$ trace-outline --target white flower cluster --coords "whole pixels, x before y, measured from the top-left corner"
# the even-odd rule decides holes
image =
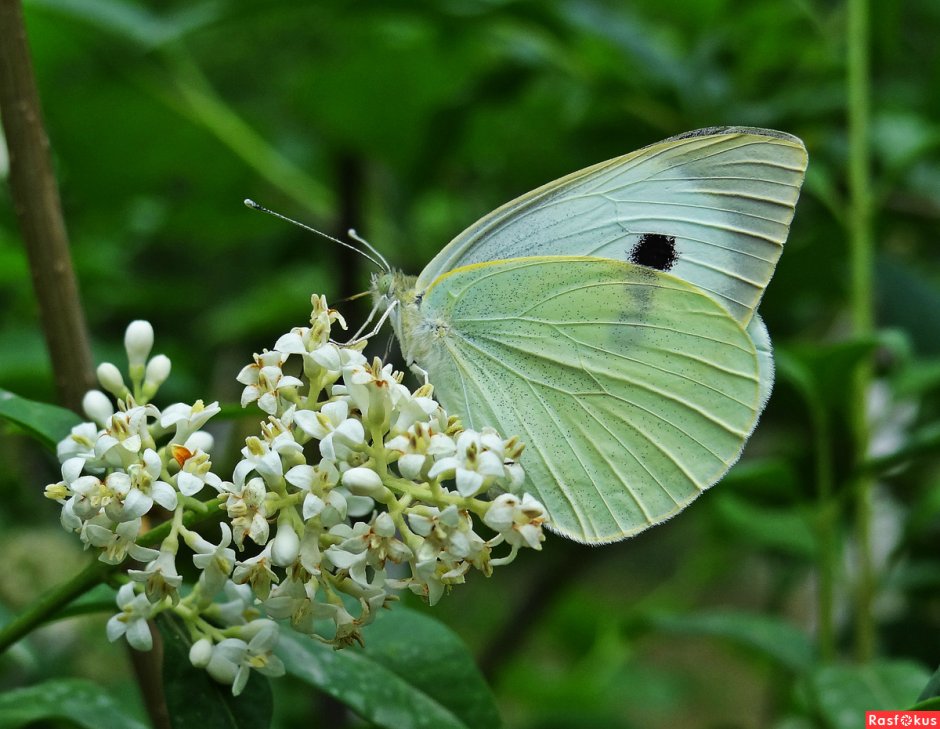
[[[288,621],[294,629],[340,647],[361,640],[360,629],[403,588],[436,602],[448,587],[463,582],[471,567],[489,575],[493,567],[510,562],[521,547],[541,549],[545,511],[533,497],[518,492],[524,475],[518,460],[523,448],[516,438],[505,440],[493,430],[467,431],[434,400],[429,383],[411,392],[391,366],[362,356],[363,342],[342,346],[329,338],[334,323],[346,324],[322,297],[314,296],[310,327],[295,328],[238,373],[244,407],[254,402],[267,416],[258,436],[248,437],[229,481],[212,471],[212,437],[201,428],[220,410],[218,403],[176,404],[161,410],[149,402],[169,373],[170,361],[161,355],[149,359],[154,333],[148,322],[132,322],[125,337],[131,385],[128,389],[117,367],[107,362],[98,368],[99,381],[117,400],[116,410],[103,392],[88,392],[83,405],[92,422],[81,424],[58,447],[63,480],[46,488],[46,495],[62,504],[61,521],[106,563],[117,565],[129,557],[140,564],[117,594],[120,612],[107,623],[110,640],[123,636],[138,650],[152,647],[148,620],[168,609],[187,621],[194,640],[189,659],[239,694],[252,669],[274,677],[285,669],[274,653],[279,621]],[[183,542],[200,577],[193,585],[184,585],[176,563]],[[222,511],[218,544],[186,525],[204,521]],[[161,519],[160,534],[160,544],[146,534]],[[475,531],[482,523],[496,534],[487,539]]]

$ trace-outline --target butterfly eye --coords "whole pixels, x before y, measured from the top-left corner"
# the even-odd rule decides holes
[[[393,281],[392,280],[392,276],[388,274],[383,274],[379,275],[373,275],[373,287],[379,296],[387,297],[391,294]]]
[[[675,237],[656,233],[647,233],[642,235],[629,253],[629,260],[635,264],[666,272],[672,269],[678,259],[678,254],[675,243]]]

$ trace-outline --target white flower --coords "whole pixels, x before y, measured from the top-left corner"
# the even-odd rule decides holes
[[[514,551],[521,547],[529,547],[540,551],[544,536],[542,526],[547,519],[544,508],[534,497],[527,493],[521,498],[513,494],[505,493],[495,498],[483,518],[484,523],[498,533],[500,537],[513,547]],[[494,565],[503,563],[494,560]]]
[[[482,433],[470,430],[464,431],[457,437],[455,455],[438,459],[427,473],[430,478],[448,478],[455,477],[457,491],[463,496],[468,497],[474,496],[489,487],[494,480],[506,478],[507,472],[504,463],[504,442],[490,429],[485,429]]]
[[[349,417],[349,408],[348,401],[344,398],[323,404],[319,411],[307,410],[298,410],[294,416],[294,420],[305,433],[318,440],[322,440]]]
[[[227,514],[232,523],[235,544],[241,549],[245,535],[261,546],[268,540],[269,530],[265,499],[267,492],[263,479],[256,477],[242,484],[237,471],[235,484],[224,482],[220,493],[227,498],[226,502]]]
[[[412,592],[425,598],[430,606],[434,606],[443,595],[445,587],[442,576],[447,569],[433,557],[416,562],[413,571],[413,580],[408,586]]]
[[[397,538],[394,522],[388,512],[381,512],[371,523],[359,522],[352,526],[345,524],[339,524],[330,529],[329,533],[335,537],[340,537],[342,541],[329,547],[323,554],[338,569],[347,570],[351,578],[364,588],[379,587],[384,581],[383,569],[387,560],[399,563],[412,557],[412,551]],[[365,567],[371,567],[375,576],[369,581]]]
[[[175,604],[179,599],[178,589],[182,582],[182,578],[177,572],[175,562],[175,553],[166,549],[162,549],[156,558],[149,562],[143,570],[128,570],[128,575],[132,581],[143,583],[147,599],[152,603],[159,603],[169,596]]]
[[[319,440],[319,449],[322,457],[330,461],[346,463],[352,466],[359,465],[365,459],[362,452],[366,442],[366,434],[360,419],[349,417],[349,402],[344,398],[324,404],[319,412],[304,410],[298,411],[295,415],[295,421],[300,429],[312,437]]]
[[[210,600],[224,587],[234,567],[236,560],[236,552],[228,546],[232,543],[232,530],[226,522],[220,522],[220,527],[222,534],[221,542],[217,546],[205,539],[195,532],[187,531],[185,535],[186,544],[195,552],[193,556],[193,563],[201,572],[199,579],[203,597]]]
[[[390,433],[402,433],[407,431],[418,424],[429,424],[431,428],[442,433],[447,427],[447,420],[443,409],[431,396],[433,389],[430,384],[423,386],[413,394],[405,388],[399,391],[399,396],[396,402],[390,429]]]
[[[232,580],[237,584],[250,584],[253,591],[260,599],[264,600],[268,597],[272,583],[277,583],[280,579],[271,567],[271,544],[268,544],[258,555],[237,563],[233,571]]]
[[[417,481],[426,479],[427,471],[434,458],[441,458],[453,455],[456,450],[456,445],[453,439],[442,432],[435,431],[435,425],[431,423],[415,423],[403,433],[387,441],[386,448],[390,451],[396,451],[400,454],[397,461],[397,467],[402,477]]]
[[[313,624],[314,614],[314,588],[310,585],[315,585],[315,580],[306,583],[291,577],[272,589],[268,598],[264,603],[265,613],[274,620],[290,619],[292,628],[305,634],[312,634],[316,631]]]
[[[64,505],[62,513],[62,521],[66,528],[74,529],[75,518],[81,521],[93,518],[99,514],[102,508],[110,499],[110,492],[96,476],[86,475],[76,478],[68,484],[68,488],[72,495]]]
[[[202,428],[208,420],[218,413],[221,409],[218,402],[213,402],[206,406],[201,399],[190,405],[183,403],[176,403],[164,409],[159,420],[161,427],[167,429],[175,426],[176,432],[170,442],[176,444],[184,444],[191,435]]]
[[[61,467],[62,481],[52,484],[46,486],[44,494],[46,497],[55,500],[61,504],[65,504],[67,498],[72,495],[71,484],[80,477],[85,465],[85,459],[78,457],[74,457],[65,460]]]
[[[57,444],[57,456],[61,463],[73,457],[79,457],[93,465],[101,465],[96,462],[95,445],[102,431],[92,422],[86,422],[72,428],[69,435]]]
[[[245,476],[254,469],[265,481],[273,487],[279,483],[284,473],[284,465],[282,459],[282,452],[287,454],[289,460],[296,461],[298,455],[302,461],[302,446],[298,443],[288,434],[281,434],[287,437],[279,437],[270,442],[261,439],[255,436],[250,436],[245,441],[246,445],[241,452],[245,459],[236,465],[235,473]]]
[[[488,573],[489,546],[473,529],[473,522],[469,512],[458,510],[455,505],[450,505],[442,511],[436,507],[420,507],[413,509],[407,513],[408,522],[414,532],[425,539],[417,551],[416,558],[419,563],[434,559],[440,561],[444,568],[443,573],[439,575],[443,581],[459,582],[463,581],[463,575],[471,564]]]
[[[223,588],[223,594],[227,599],[223,602],[214,602],[206,609],[206,614],[226,626],[242,625],[257,618],[260,614],[255,605],[255,598],[250,585],[239,585],[228,579]]]
[[[313,606],[314,618],[320,620],[329,620],[335,624],[335,634],[331,642],[337,647],[341,647],[352,644],[353,642],[362,643],[359,633],[359,623],[346,609],[342,604],[315,602]]]
[[[154,450],[146,449],[142,456],[142,460],[127,467],[127,472],[115,471],[107,476],[105,483],[110,492],[110,498],[104,509],[109,517],[117,522],[135,519],[149,512],[155,502],[171,512],[177,506],[177,495],[173,487],[158,479],[162,469],[162,462]]]
[[[363,422],[373,427],[383,427],[388,423],[393,409],[401,398],[410,396],[408,389],[401,384],[401,374],[394,372],[391,364],[383,365],[376,357],[371,365],[358,365],[344,368],[343,379],[353,406],[359,410]]]
[[[347,328],[344,318],[335,310],[328,307],[325,297],[313,295],[311,300],[312,310],[310,321],[312,327],[295,327],[288,333],[279,338],[273,349],[281,352],[303,354],[309,353],[328,343],[333,322],[338,322],[343,330]]]
[[[123,467],[137,460],[142,449],[149,446],[152,441],[147,425],[148,417],[159,415],[159,411],[151,405],[135,406],[123,412],[117,412],[109,419],[106,429],[98,438],[95,444],[95,454],[112,466]]]
[[[115,525],[110,524],[106,525],[95,520],[87,521],[82,530],[82,540],[91,545],[103,549],[98,559],[104,563],[114,565],[122,563],[129,554],[136,561],[146,563],[158,557],[158,551],[138,545],[136,541],[141,528],[141,518],[129,521],[124,521]]]
[[[322,527],[328,528],[336,524],[344,522],[348,515],[349,505],[343,489],[331,489],[322,498],[312,493],[305,497],[302,510],[303,519],[308,522],[313,519],[318,520]]]
[[[323,459],[317,466],[304,465],[294,466],[285,475],[285,480],[293,486],[306,493],[302,506],[302,517],[306,521],[319,515],[326,528],[346,519],[347,503],[342,493],[334,492],[333,488],[339,480],[339,472],[333,463]]]
[[[316,391],[340,378],[342,367],[362,355],[357,351],[339,347],[328,340],[329,329],[315,326],[314,328],[295,328],[277,340],[274,349],[287,355],[295,354],[302,356],[304,373],[308,378]],[[354,357],[344,356],[348,352],[354,352]]]
[[[348,418],[322,440],[319,445],[320,454],[325,459],[336,462],[342,462],[352,466],[359,465],[364,459],[360,450],[365,446],[365,432],[361,422],[354,418]]]
[[[206,666],[206,670],[213,679],[222,684],[233,685],[238,674],[239,670],[247,652],[247,642],[236,638],[227,638],[212,647],[212,654]],[[239,694],[247,681],[247,671],[237,692],[233,686],[233,694]]]
[[[172,444],[169,449],[173,457],[182,468],[176,475],[176,484],[180,492],[187,496],[196,496],[207,484],[217,491],[222,489],[222,481],[217,475],[211,472],[212,464],[207,453],[199,450],[192,451],[185,446]]]
[[[278,351],[266,351],[260,355],[254,355],[255,363],[244,367],[235,379],[245,385],[241,399],[242,408],[256,400],[260,409],[273,416],[278,411],[279,399],[283,391],[299,387],[303,384],[298,378],[283,374],[281,367],[288,356]]]
[[[122,636],[126,636],[128,643],[137,650],[148,651],[152,649],[152,636],[147,622],[152,613],[152,605],[145,595],[135,593],[135,584],[131,582],[123,585],[118,591],[116,600],[118,607],[123,611],[109,618],[106,627],[106,633],[109,641],[113,642]]]
[[[321,573],[321,563],[322,555],[320,551],[319,539],[323,529],[315,524],[307,523],[301,541],[299,557],[299,561],[302,567],[311,575],[317,578]]]
[[[247,682],[250,670],[256,670],[261,674],[276,677],[284,674],[285,668],[280,659],[272,654],[279,634],[277,624],[269,620],[256,620],[244,627],[244,636],[252,636],[248,642],[238,638],[226,638],[215,645],[206,669],[211,676],[220,683],[232,685],[232,693],[236,696],[241,693]]]

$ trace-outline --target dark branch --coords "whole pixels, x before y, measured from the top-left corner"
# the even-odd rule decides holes
[[[11,195],[15,212],[27,252],[35,294],[38,301],[42,327],[50,356],[58,395],[63,404],[79,412],[82,396],[94,383],[92,360],[86,324],[72,264],[58,190],[52,167],[49,141],[44,128],[39,98],[31,61],[20,0],[0,0],[0,97],[0,113],[9,151]]]

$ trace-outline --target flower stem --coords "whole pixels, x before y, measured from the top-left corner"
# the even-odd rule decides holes
[[[117,570],[121,565],[109,565],[96,560],[69,580],[49,590],[34,601],[22,612],[0,630],[0,654],[45,622],[60,615],[65,607],[74,600],[106,579],[108,575]],[[137,542],[143,546],[151,546],[164,540],[172,527],[172,522],[167,521],[141,536]],[[206,503],[207,511],[203,513],[186,512],[183,520],[186,525],[190,526],[206,520],[216,513],[221,500],[214,499]]]
[[[870,109],[869,46],[869,0],[847,0],[847,75],[849,156],[848,163],[849,213],[848,217],[852,280],[851,301],[853,329],[856,337],[868,336],[874,329],[873,300],[873,211],[870,172],[869,125]],[[874,654],[875,630],[872,613],[875,590],[875,579],[871,551],[872,493],[875,479],[859,468],[860,474],[854,484],[855,532],[859,557],[859,570],[855,604],[855,648],[858,661],[869,661]],[[861,365],[855,375],[853,427],[857,463],[864,463],[870,435],[866,411],[866,397],[872,375],[870,362]]]
[[[55,615],[65,606],[101,582],[109,572],[115,570],[115,566],[105,564],[99,561],[94,561],[71,579],[49,590],[29,605],[26,609],[0,630],[0,654]]]

